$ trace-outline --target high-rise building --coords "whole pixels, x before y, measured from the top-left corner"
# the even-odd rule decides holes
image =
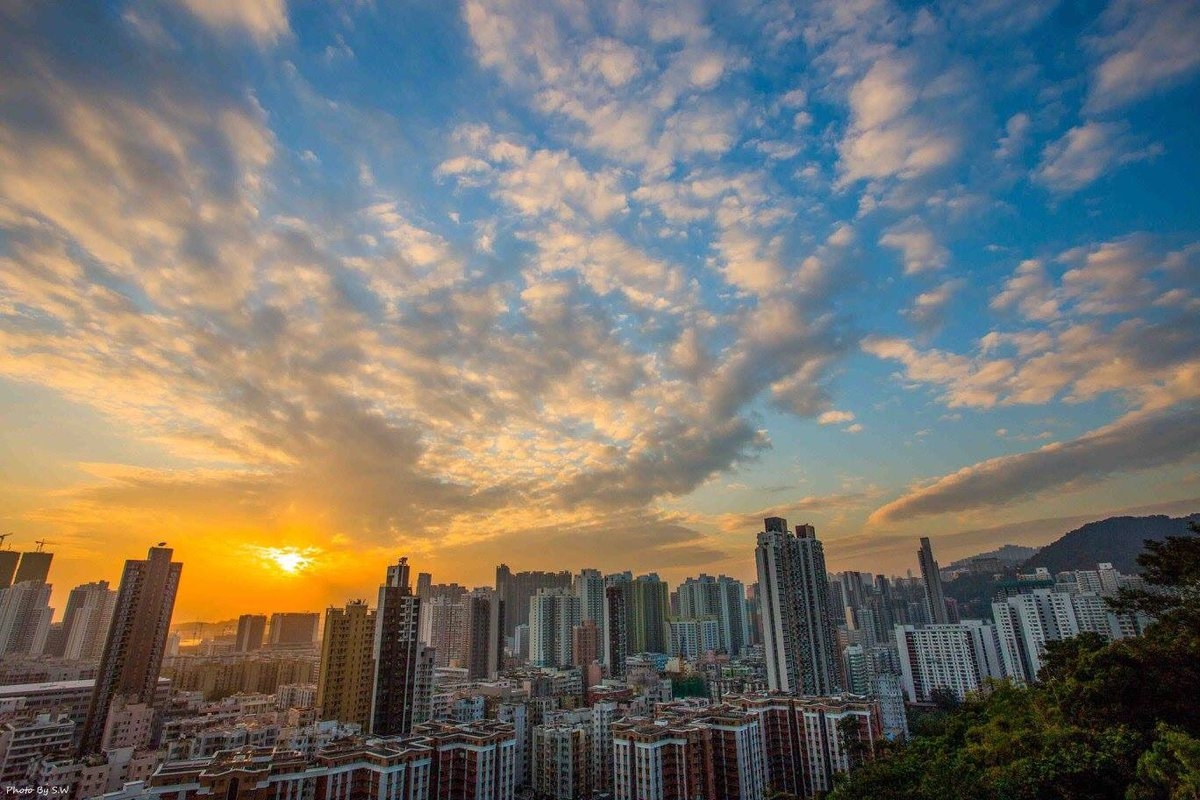
[[[669,620],[670,641],[668,654],[695,660],[708,653],[717,651],[720,647],[720,622],[713,616],[679,619],[673,618]]]
[[[1122,616],[1109,610],[1103,596],[1093,591],[1062,591],[1039,588],[997,599],[992,605],[993,613],[1007,675],[1019,682],[1033,682],[1042,668],[1046,643],[1071,638],[1085,632],[1095,633],[1108,640],[1120,639],[1138,632],[1126,630]]]
[[[646,652],[666,653],[668,649],[669,586],[656,575],[652,573],[634,579],[632,583],[632,601],[630,619],[630,646],[634,653]]]
[[[920,537],[920,548],[917,554],[922,578],[926,592],[927,611],[932,624],[946,624],[950,622],[938,564],[933,556],[929,537]]]
[[[599,627],[595,621],[585,619],[580,624],[575,626],[572,633],[572,641],[573,663],[577,666],[586,667],[601,659],[601,640]]]
[[[419,645],[418,634],[420,600],[411,590],[408,559],[402,556],[397,564],[387,567],[386,582],[379,588],[374,641],[375,671],[373,685],[370,733],[378,736],[407,735],[428,711],[421,705],[419,693],[424,677],[418,674],[427,670],[432,675],[432,651]],[[421,655],[428,651],[428,664]]]
[[[320,619],[320,615],[315,612],[278,612],[271,615],[269,634],[269,646],[273,649],[303,649],[315,647]]]
[[[110,589],[107,580],[77,586],[70,592],[64,614],[61,657],[71,660],[97,661],[101,658],[116,602],[117,593]]]
[[[421,643],[430,647],[435,651],[435,667],[461,666],[464,641],[463,623],[467,604],[460,598],[438,594],[434,594],[428,600],[421,599],[420,619],[418,636]]]
[[[259,614],[246,614],[239,617],[235,643],[235,652],[251,652],[261,649],[264,641],[267,623],[267,616]]]
[[[715,578],[702,573],[698,578],[688,578],[678,589],[680,619],[696,619],[710,616],[717,620],[720,634],[718,647],[731,655],[741,655],[744,649],[750,642],[750,623],[744,583],[723,575]]]
[[[0,588],[6,588],[12,585],[14,576],[20,559],[20,553],[12,550],[0,550]]]
[[[505,635],[512,635],[517,625],[527,623],[531,599],[540,589],[559,589],[572,590],[572,576],[569,570],[555,573],[536,571],[512,573],[506,564],[500,564],[496,571],[496,590],[505,606]]]
[[[765,519],[765,530],[758,534],[756,558],[769,686],[771,690],[808,695],[831,695],[840,688],[835,626],[830,613],[828,582],[824,553],[811,525],[797,525],[795,535],[788,532],[786,519],[774,517]]]
[[[500,670],[504,636],[502,628],[504,610],[502,601],[494,590],[487,588],[472,590],[464,599],[462,604],[464,609],[462,625],[461,665],[466,668],[470,679],[494,679]]]
[[[331,607],[326,610],[316,702],[320,719],[358,724],[364,732],[368,728],[371,714],[371,701],[375,671],[374,652],[374,640],[376,625],[375,612],[368,608],[365,600],[349,601],[343,609]]]
[[[53,613],[49,605],[52,586],[41,581],[29,580],[18,582],[9,587],[0,590],[0,655],[16,654],[37,655],[42,653],[48,634]]]
[[[51,552],[37,551],[22,553],[19,565],[12,582],[16,584],[26,581],[46,582],[53,556]]]
[[[1001,679],[1006,677],[1000,643],[996,627],[978,620],[967,620],[957,624],[931,625],[919,628],[897,624],[895,631],[900,662],[902,687],[912,702],[928,702],[939,689],[950,692],[960,700],[981,688],[987,678]]]
[[[117,596],[112,622],[96,677],[95,686],[81,740],[81,753],[88,754],[100,752],[110,709],[115,698],[121,697],[123,702],[153,704],[176,595],[178,589],[183,565],[170,559],[174,551],[163,546],[150,547],[146,560],[126,560]]]
[[[614,677],[625,677],[625,659],[632,654],[630,639],[630,621],[632,602],[632,578],[624,576],[610,576],[606,580],[605,599],[605,624],[606,634],[604,643],[605,661]]]
[[[416,586],[416,595],[423,600],[427,599],[431,596],[432,582],[432,573],[422,572],[418,574]]]
[[[613,763],[612,796],[618,800],[688,800],[699,797],[744,800],[762,800],[766,788],[764,746],[768,740],[757,715],[726,706],[702,710],[688,709],[657,714],[655,718],[630,716],[611,724]]]
[[[517,735],[512,725],[491,719],[463,724],[433,722],[421,725],[415,733],[434,749],[432,771],[427,785],[429,798],[449,798],[465,800],[513,800],[517,783]]]
[[[605,600],[605,583],[602,575],[597,569],[584,569],[574,578],[574,591],[580,599],[581,605],[582,620],[594,622],[601,642],[605,640],[604,614]],[[604,648],[600,650],[599,658],[603,662],[604,656]]]
[[[532,734],[533,774],[532,787],[537,796],[554,800],[586,800],[593,796],[592,729],[590,724],[581,722],[572,724],[546,724],[534,726]]]
[[[530,662],[536,666],[567,667],[573,665],[572,640],[572,629],[581,622],[580,598],[568,589],[542,589],[532,598],[529,613],[530,643]]]
[[[512,637],[513,645],[512,655],[520,662],[525,663],[529,662],[529,627],[528,622],[517,626]]]

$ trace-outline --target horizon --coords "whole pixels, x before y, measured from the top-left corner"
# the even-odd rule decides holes
[[[754,535],[766,515],[814,524],[832,569],[905,574],[924,535],[944,563],[1006,544],[1043,544],[1083,523],[1138,510],[1179,516],[1200,510],[1200,127],[1200,9],[1192,2],[1062,4],[733,1],[576,3],[499,0],[330,6],[271,0],[125,0],[96,7],[16,3],[0,14],[0,271],[0,528],[14,548],[45,540],[58,613],[72,585],[119,578],[121,563],[165,539],[185,565],[176,618],[219,615],[241,603],[311,611],[374,593],[387,562],[402,554],[438,579],[483,586],[501,561],[518,568],[656,571],[671,582],[706,571],[752,582]]]

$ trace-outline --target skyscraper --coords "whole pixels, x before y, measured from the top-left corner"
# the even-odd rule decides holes
[[[461,662],[464,642],[463,625],[466,604],[463,599],[439,595],[434,595],[427,599],[421,598],[418,638],[421,643],[430,647],[435,651],[435,667],[445,667]]]
[[[605,628],[606,633],[603,645],[605,653],[605,661],[613,677],[624,677],[626,658],[631,654],[629,639],[629,611],[632,599],[632,585],[631,580],[622,576],[615,576],[606,580]]]
[[[921,573],[926,592],[926,601],[929,618],[932,624],[946,624],[950,622],[937,561],[933,557],[929,537],[920,537],[920,549],[917,554]]]
[[[764,531],[758,534],[756,558],[769,686],[771,690],[808,695],[826,695],[835,693],[840,686],[835,630],[829,607],[828,580],[823,549],[811,525],[797,525],[795,535],[788,533],[786,519],[773,517],[765,519]]]
[[[62,649],[60,655],[69,660],[97,661],[101,658],[116,602],[117,593],[110,589],[107,580],[76,586],[69,595],[63,620]]]
[[[529,616],[530,640],[530,663],[539,666],[567,667],[573,664],[572,639],[573,628],[581,623],[581,611],[579,598],[572,591],[565,589],[542,589],[531,600]]]
[[[580,624],[575,626],[572,632],[572,646],[573,662],[576,666],[587,667],[601,658],[601,639],[598,626],[593,620],[583,620]]]
[[[0,550],[0,589],[5,588],[12,585],[13,580],[18,564],[20,557],[18,552],[10,550]]]
[[[316,701],[320,719],[359,724],[365,732],[369,726],[375,669],[374,652],[374,638],[376,627],[376,613],[368,608],[365,600],[349,601],[343,609],[329,607],[326,612]]]
[[[11,586],[0,590],[0,655],[13,654],[36,655],[41,654],[47,638],[53,613],[49,605],[52,587],[40,580],[19,581]]]
[[[112,619],[81,740],[81,754],[100,752],[110,706],[118,695],[130,703],[153,704],[183,564],[171,561],[173,550],[162,546],[151,547],[146,560],[126,560]]]
[[[380,586],[375,620],[374,653],[375,670],[373,683],[370,732],[379,737],[411,733],[414,722],[420,722],[429,711],[422,706],[418,690],[429,683],[420,673],[427,671],[432,674],[432,651],[419,645],[418,637],[420,599],[413,593],[409,578],[410,570],[407,558],[402,556],[396,564],[388,567],[385,584]],[[422,658],[422,651],[428,652],[428,658]]]
[[[603,642],[606,636],[604,626],[605,584],[602,574],[597,569],[584,569],[574,578],[574,589],[576,594],[580,599],[582,620],[594,622],[597,628],[600,641]],[[599,655],[601,662],[605,658],[602,647]]]
[[[43,583],[47,581],[50,565],[53,557],[52,553],[41,551],[23,552],[13,580],[13,584],[31,580]]]
[[[669,586],[656,575],[652,573],[635,578],[631,586],[633,590],[629,636],[630,646],[634,653],[645,652],[666,653],[668,649]]]
[[[504,614],[503,602],[492,588],[482,588],[470,592],[463,600],[462,640],[460,660],[470,679],[493,679],[497,676],[501,663],[504,635],[502,629]]]
[[[572,574],[568,571],[554,573],[538,571],[513,573],[506,564],[499,564],[496,570],[496,589],[505,607],[505,635],[512,635],[517,625],[527,623],[528,619],[531,599],[541,589],[572,589]]]
[[[250,652],[262,649],[266,628],[267,620],[266,615],[246,614],[239,617],[235,645],[235,652]]]
[[[702,573],[698,578],[688,578],[678,589],[680,607],[679,618],[689,620],[712,616],[717,619],[720,631],[719,646],[731,655],[740,655],[750,640],[750,624],[744,583],[723,575],[715,578]]]

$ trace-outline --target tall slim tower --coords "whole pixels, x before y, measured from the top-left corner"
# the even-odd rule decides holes
[[[629,636],[630,646],[634,653],[643,652],[665,653],[668,649],[668,638],[667,619],[669,615],[669,586],[656,575],[652,573],[647,575],[637,577],[633,582],[633,598]]]
[[[624,575],[615,575],[606,577],[604,624],[605,628],[605,636],[602,644],[605,654],[605,661],[613,677],[624,677],[626,669],[626,658],[632,654],[630,639],[630,621],[633,591],[631,577]]]
[[[933,557],[929,537],[921,537],[920,542],[921,546],[917,554],[922,577],[926,591],[926,602],[930,620],[932,624],[947,624],[949,621],[946,602],[937,561]]]
[[[605,603],[605,581],[599,570],[593,569],[582,569],[574,579],[574,591],[580,599],[582,620],[595,622],[601,641],[605,639],[604,615]],[[604,659],[603,647],[601,648],[600,659]]]
[[[410,734],[415,721],[420,721],[428,712],[420,707],[418,689],[426,682],[419,673],[426,670],[432,672],[432,652],[428,661],[423,657],[418,634],[421,599],[413,593],[409,578],[410,570],[406,557],[401,557],[397,564],[388,567],[385,584],[379,588],[374,645],[375,670],[373,683],[370,732],[378,736],[405,735]]]
[[[376,612],[367,608],[366,601],[358,600],[347,603],[344,609],[329,607],[326,613],[316,702],[320,719],[359,724],[364,731],[369,727],[375,669],[374,652],[374,638],[376,626]]]
[[[107,580],[76,586],[69,595],[63,621],[63,645],[61,655],[68,660],[100,661],[115,607],[117,593],[110,589]]]
[[[758,534],[756,555],[769,686],[771,690],[807,695],[829,695],[839,690],[839,677],[835,629],[829,609],[828,580],[823,549],[811,525],[797,525],[795,535],[788,533],[786,519],[772,517],[765,519],[765,530]]]
[[[171,560],[173,550],[162,546],[151,547],[146,560],[126,560],[112,621],[98,671],[80,746],[81,754],[99,753],[110,708],[118,696],[129,703],[153,704],[183,564]]]
[[[504,635],[502,628],[504,617],[504,604],[495,591],[489,588],[480,588],[472,591],[463,598],[462,630],[462,641],[460,649],[462,666],[466,668],[470,679],[494,679],[500,670]]]

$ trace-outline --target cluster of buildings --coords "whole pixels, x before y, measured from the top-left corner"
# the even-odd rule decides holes
[[[907,706],[984,690],[988,678],[1035,681],[1048,643],[1089,630],[1111,639],[1138,634],[1147,620],[1110,613],[1103,600],[1137,579],[1111,569],[1022,576],[1001,586],[990,619],[960,619],[926,538],[917,554],[920,577],[893,578],[856,572],[830,574],[814,527],[771,517],[756,538],[756,583],[702,574],[672,588],[654,573],[515,572],[502,563],[490,588],[435,583],[428,572],[412,576],[407,558],[388,566],[374,603],[359,599],[316,613],[246,614],[222,633],[183,650],[168,626],[183,567],[162,544],[144,559],[127,561],[117,590],[100,581],[75,588],[60,624],[47,606],[50,553],[0,554],[0,639],[7,649],[0,659],[0,784],[41,788],[72,800],[327,798],[331,800],[538,798],[557,800],[812,797],[831,789],[834,778],[873,756],[880,741],[907,736]]]

